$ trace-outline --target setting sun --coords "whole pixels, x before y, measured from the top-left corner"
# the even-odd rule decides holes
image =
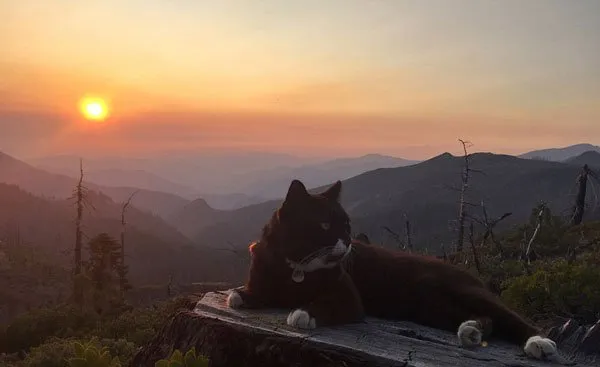
[[[80,102],[80,109],[82,113],[86,119],[99,122],[103,121],[107,118],[108,114],[108,107],[106,103],[103,99],[99,98],[95,98],[85,97]]]

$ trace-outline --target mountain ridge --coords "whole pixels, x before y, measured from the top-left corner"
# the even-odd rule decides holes
[[[539,159],[555,161],[559,161],[561,162],[581,154],[587,151],[595,151],[600,152],[600,146],[593,145],[588,143],[581,143],[568,146],[556,148],[549,148],[545,149],[535,150],[518,155],[518,157],[522,158],[531,159]]]
[[[299,179],[306,183],[307,187],[318,186],[340,179],[341,180],[378,168],[407,166],[420,162],[392,156],[373,153],[355,157],[338,158],[315,164],[304,165],[296,167],[277,167],[244,175],[239,175],[238,181],[243,183],[237,190],[252,195],[271,199],[285,195],[286,184],[293,179]]]
[[[571,164],[582,166],[585,164],[593,168],[600,169],[600,151],[587,151],[577,156],[571,157],[564,162]]]
[[[439,246],[432,244],[453,241],[454,234],[446,228],[457,217],[459,193],[455,190],[460,186],[464,157],[444,153],[417,164],[404,167],[375,169],[343,181],[342,203],[351,216],[354,232],[366,232],[374,242],[391,242],[382,230],[383,225],[403,234],[404,213],[410,218],[414,241],[430,247],[432,251],[439,251]],[[474,172],[466,199],[476,205],[474,212],[480,216],[481,209],[476,206],[483,201],[490,216],[513,212],[501,225],[508,225],[527,220],[533,208],[542,201],[548,202],[548,206],[558,212],[569,211],[572,199],[573,183],[581,168],[563,163],[525,159],[509,155],[501,155],[490,153],[473,153],[470,159],[472,169],[483,170],[482,175]],[[229,212],[226,219],[201,229],[195,238],[199,241],[207,241],[214,244],[236,243],[241,246],[256,238],[265,222],[281,202],[281,198]],[[312,192],[323,190],[324,186],[310,188]],[[454,186],[454,190],[447,187]]]
[[[31,165],[7,154],[0,152],[0,182],[14,184],[29,192],[39,196],[62,198],[70,197],[77,182],[77,178],[62,174],[49,172]],[[88,180],[86,174],[84,165],[84,182],[88,189],[108,194],[114,201],[125,202],[132,193],[137,191],[136,195],[132,200],[132,204],[142,210],[165,217],[169,216],[172,211],[176,210],[189,201],[173,194],[129,187],[111,187],[99,185]]]

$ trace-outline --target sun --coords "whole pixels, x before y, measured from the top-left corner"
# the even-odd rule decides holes
[[[102,122],[107,118],[109,113],[107,104],[102,98],[94,97],[85,97],[80,100],[80,110],[84,117],[89,120],[98,122]]]

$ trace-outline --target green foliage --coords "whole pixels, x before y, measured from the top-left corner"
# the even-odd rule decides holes
[[[107,347],[103,347],[99,348],[91,342],[84,343],[76,341],[78,342],[73,342],[75,352],[75,356],[67,359],[69,367],[122,367],[118,357],[112,357]]]
[[[100,312],[110,312],[110,310],[122,303],[120,288],[120,273],[123,273],[124,269],[121,263],[121,244],[106,233],[101,233],[91,239],[88,245],[89,255],[89,259],[86,264],[85,268],[87,276],[91,282],[91,299],[94,309]]]
[[[61,306],[54,309],[41,309],[21,316],[7,328],[7,342],[12,347],[8,352],[28,351],[26,358],[19,364],[9,363],[0,359],[0,365],[12,365],[20,367],[70,367],[66,363],[67,358],[75,357],[75,348],[72,342],[91,343],[104,352],[108,350],[111,356],[118,357],[122,365],[127,365],[133,356],[137,347],[148,342],[160,328],[168,316],[182,307],[189,308],[189,301],[184,297],[180,297],[151,306],[139,308],[123,312],[115,318],[111,316],[102,316],[92,313],[84,313],[75,308],[65,306]]]
[[[112,356],[117,356],[123,365],[128,365],[131,360],[135,354],[137,350],[136,344],[132,342],[122,338],[116,339],[105,338],[98,341],[99,345],[108,350]]]
[[[68,339],[53,338],[50,338],[44,343],[31,349],[24,360],[14,365],[18,367],[68,367],[67,359],[75,354],[75,348],[73,342]]]
[[[169,359],[164,359],[160,360],[155,363],[155,367],[209,367],[209,359],[201,355],[197,355],[194,346],[183,355],[179,350],[175,350],[172,354]]]
[[[555,315],[578,318],[586,322],[595,322],[600,314],[600,268],[594,263],[595,255],[586,255],[580,262],[570,264],[563,259],[537,263],[535,268],[531,275],[523,275],[507,280],[504,284],[506,288],[502,293],[502,298],[511,306],[519,310],[532,319],[543,319],[550,318]]]
[[[54,308],[42,308],[23,314],[15,319],[5,330],[6,336],[6,350],[9,352],[16,352],[22,350],[27,350],[31,347],[39,345],[52,336],[59,337],[74,337],[83,336],[89,333],[95,326],[98,318],[95,314],[82,311],[74,307],[66,305],[61,305]]]
[[[134,345],[124,340],[115,340],[92,338],[88,340],[70,339],[64,339],[52,337],[39,346],[31,348],[25,359],[21,361],[4,361],[7,366],[22,367],[70,367],[83,366],[116,367],[127,365],[132,358],[136,349]],[[0,360],[0,365],[3,365],[2,360]]]
[[[189,308],[189,301],[184,297],[178,297],[171,300],[159,303],[151,307],[139,308],[124,312],[116,317],[105,321],[102,325],[102,329],[98,331],[98,335],[107,338],[124,338],[138,345],[146,344],[159,330],[162,326],[165,320],[173,313],[182,308]]]

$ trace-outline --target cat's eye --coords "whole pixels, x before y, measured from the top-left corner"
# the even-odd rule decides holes
[[[330,223],[326,222],[323,222],[320,224],[322,229],[325,230],[329,230],[330,226]]]

